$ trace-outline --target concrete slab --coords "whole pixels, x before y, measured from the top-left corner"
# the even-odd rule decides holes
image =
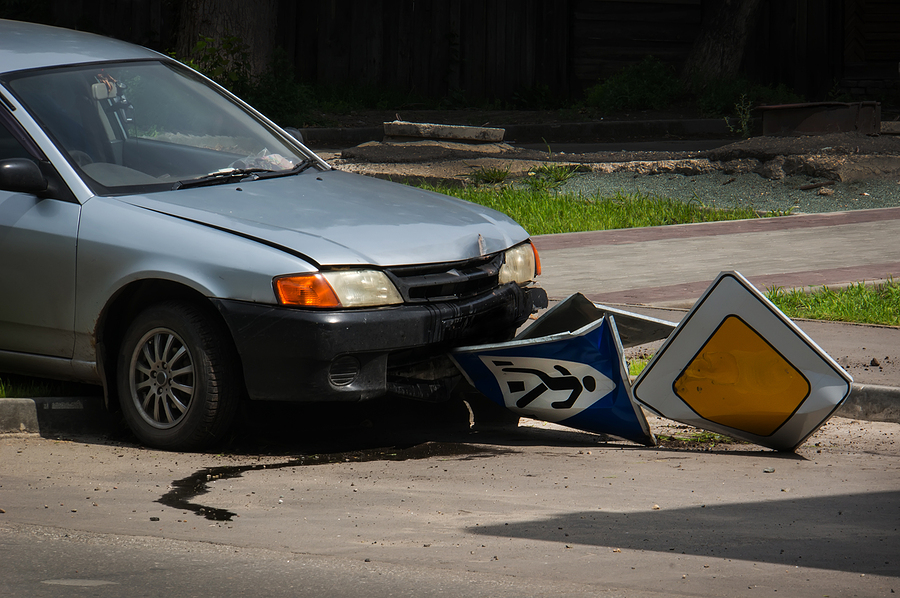
[[[386,138],[407,138],[453,140],[495,143],[503,141],[505,130],[501,128],[482,127],[426,123],[417,123],[398,120],[384,123],[384,134]]]

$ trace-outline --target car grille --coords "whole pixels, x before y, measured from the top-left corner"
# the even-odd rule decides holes
[[[459,262],[390,268],[386,271],[407,303],[432,303],[472,297],[494,289],[498,286],[499,272],[503,257],[502,253],[491,256],[486,256]]]

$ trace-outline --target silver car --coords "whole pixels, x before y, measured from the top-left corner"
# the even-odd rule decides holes
[[[206,78],[164,55],[109,38],[0,19],[0,370],[101,384],[109,407],[121,407],[126,422],[143,443],[165,449],[198,449],[223,438],[242,399],[292,401],[359,401],[392,392],[428,400],[444,398],[459,376],[445,355],[450,347],[507,339],[547,296],[533,284],[540,263],[526,232],[508,217],[491,210],[434,193],[335,170],[288,133]]]

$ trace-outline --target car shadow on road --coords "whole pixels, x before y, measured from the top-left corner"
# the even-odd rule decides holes
[[[712,504],[637,512],[617,512],[613,506],[591,511],[579,511],[542,519],[468,527],[467,532],[481,535],[607,547],[614,551],[626,550],[647,551],[771,563],[786,566],[807,567],[900,577],[900,538],[897,534],[900,491],[880,492],[846,494],[727,504]]]
[[[386,397],[358,403],[293,403],[247,402],[242,405],[231,435],[221,444],[210,448],[207,452],[237,456],[266,456],[353,455],[352,459],[361,459],[360,453],[377,454],[387,449],[407,450],[426,445],[456,446],[458,454],[468,454],[474,444],[502,451],[515,451],[520,447],[542,446],[565,447],[582,450],[670,451],[674,452],[697,451],[804,460],[794,453],[780,453],[749,444],[737,446],[706,445],[686,446],[666,444],[655,447],[646,447],[613,436],[591,433],[532,421],[516,426],[514,417],[501,424],[494,422],[478,424],[468,404],[461,400],[431,403],[394,397]],[[89,443],[139,445],[118,413],[105,411],[99,398],[78,400],[79,409],[66,409],[66,403],[38,410],[40,433],[44,437]]]

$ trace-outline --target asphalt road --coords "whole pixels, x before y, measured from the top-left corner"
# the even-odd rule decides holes
[[[173,454],[141,448],[119,439],[67,435],[54,439],[30,435],[0,436],[0,568],[0,596],[220,596],[228,594],[279,596],[757,596],[761,593],[795,596],[886,596],[900,588],[900,511],[900,425],[833,419],[794,454],[777,453],[749,445],[643,447],[535,422],[511,432],[444,431],[427,427],[432,418],[397,426],[371,412],[340,420],[303,421],[298,411],[285,410],[276,429],[246,427],[225,454]],[[657,434],[685,433],[655,420]]]

